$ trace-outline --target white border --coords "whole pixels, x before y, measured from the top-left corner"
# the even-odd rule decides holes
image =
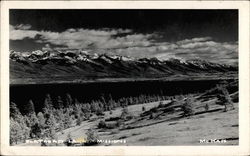
[[[249,1],[168,1],[91,1],[12,1],[2,1],[1,4],[1,67],[1,142],[1,155],[167,155],[165,154],[172,155],[250,155],[249,146],[250,148],[249,139],[250,138],[249,131],[249,52]],[[239,146],[131,146],[103,147],[17,147],[9,146],[9,67],[9,16],[8,9],[16,9],[73,9],[109,9],[113,8],[118,9],[196,9],[239,9],[239,137],[240,139]]]

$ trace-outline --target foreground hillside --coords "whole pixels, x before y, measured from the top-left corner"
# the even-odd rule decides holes
[[[111,111],[105,111],[104,114],[98,116],[94,115],[88,120],[83,121],[80,125],[76,123],[71,127],[57,133],[55,138],[62,140],[66,140],[69,138],[76,140],[81,139],[87,140],[89,136],[89,129],[95,133],[95,137],[99,139],[99,144],[92,144],[95,145],[104,145],[108,146],[125,145],[140,145],[138,146],[153,145],[237,145],[239,142],[239,138],[238,107],[238,91],[232,88],[228,88],[229,94],[226,93],[224,99],[229,99],[232,103],[224,104],[220,98],[220,89],[217,87],[206,91],[207,92],[183,96],[181,95],[171,99],[154,102],[132,105],[122,108],[121,107]],[[40,144],[20,144],[24,146],[31,145],[40,146]],[[71,144],[71,146],[83,146],[80,144]],[[64,146],[67,144],[58,144],[58,146]],[[235,82],[229,86],[237,85]]]
[[[120,131],[116,129],[105,131],[99,131],[100,140],[126,140],[126,143],[103,143],[99,145],[120,145],[141,146],[174,145],[200,145],[204,146],[211,145],[237,145],[239,141],[238,130],[238,106],[235,102],[236,109],[228,112],[219,111],[206,113],[187,118],[183,118],[171,121],[160,122],[148,126],[144,126],[132,129],[127,129]],[[76,139],[79,138],[86,137],[85,133],[91,126],[95,127],[98,122],[83,122],[81,126],[78,126],[65,130],[63,135],[59,134],[58,138],[64,139],[66,140],[68,134],[71,133],[72,138]],[[221,140],[221,142],[199,143],[204,139],[208,141],[214,139]],[[137,108],[129,108],[130,112]],[[146,106],[155,105],[154,103],[150,104]],[[118,109],[116,113],[121,113]],[[224,139],[227,142],[223,142]],[[144,121],[140,121],[143,123]]]
[[[79,51],[67,52],[57,52],[37,51],[26,53],[11,51],[10,56],[10,72],[11,84],[41,83],[48,82],[54,83],[73,82],[79,83],[80,82],[103,81],[126,81],[137,80],[160,79],[172,80],[181,79],[185,80],[190,79],[212,79],[220,77],[220,78],[237,77],[237,67],[221,64],[212,63],[207,61],[199,60],[189,60],[185,61],[176,59],[163,60],[159,60],[156,58],[142,58],[138,59],[122,56],[102,54],[89,54],[86,52]]]

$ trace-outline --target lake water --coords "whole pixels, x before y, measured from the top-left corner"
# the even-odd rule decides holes
[[[40,84],[18,85],[10,85],[10,101],[14,102],[20,107],[28,102],[29,98],[34,102],[36,109],[41,109],[44,102],[45,95],[49,93],[54,100],[58,96],[64,97],[68,92],[72,97],[73,99],[76,98],[81,102],[89,102],[93,100],[99,100],[102,96],[109,99],[111,95],[113,99],[118,99],[123,97],[138,96],[142,94],[149,95],[169,95],[169,96],[181,94],[193,93],[202,92],[216,86],[220,80],[200,80],[198,81],[153,81],[131,82],[105,82],[97,83],[75,84]]]

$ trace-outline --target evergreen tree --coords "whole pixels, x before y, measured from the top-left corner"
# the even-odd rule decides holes
[[[22,115],[17,107],[15,103],[11,102],[10,107],[10,119],[11,117],[10,130],[11,136],[10,140],[13,144],[13,139],[15,142],[19,141],[23,141],[28,138],[29,138],[30,130],[29,126],[28,128],[27,126],[26,119],[30,119],[27,117]]]
[[[224,105],[225,109],[224,107],[224,111],[227,111],[231,109],[231,110],[234,109],[234,106],[229,94],[229,93],[224,85],[217,85],[217,88],[219,92],[217,96],[218,101],[217,99],[216,104],[223,105]]]
[[[68,92],[66,95],[66,99],[65,102],[66,100],[65,107],[67,108],[73,104],[73,101],[71,96]]]
[[[80,103],[77,98],[74,98],[74,99],[73,103],[76,104],[80,104]]]
[[[16,145],[22,138],[23,133],[22,128],[18,122],[16,122],[11,116],[10,121],[10,143],[12,146],[15,142]]]
[[[26,126],[30,128],[31,127],[31,123],[30,119],[26,114],[24,117],[23,115],[24,124],[25,122]]]
[[[37,118],[38,120],[39,126],[44,127],[45,125],[45,120],[44,116],[42,112],[40,112],[37,114]]]
[[[59,97],[58,95],[57,100],[57,107],[58,109],[62,109],[63,107],[63,101],[60,95]]]
[[[35,113],[33,112],[34,113],[30,114],[29,119],[30,117],[31,126],[36,125],[34,124],[38,124],[39,121]]]
[[[76,125],[79,125],[77,126],[81,125],[82,120],[80,116],[79,115],[76,121]]]
[[[67,128],[71,127],[72,123],[73,122],[71,117],[70,114],[69,110],[67,109],[64,116],[64,120],[63,124],[64,122],[64,127]]]
[[[184,113],[183,115],[186,116],[190,116],[194,114],[194,107],[193,109],[194,106],[193,105],[195,100],[193,96],[189,95],[191,96],[187,97],[186,101],[183,103],[182,108],[182,109]]]
[[[126,119],[126,118],[128,114],[128,109],[129,108],[125,107],[122,109],[121,118],[122,119]]]
[[[12,117],[14,119],[18,118],[22,115],[21,114],[19,110],[14,102],[11,102],[10,105],[10,117]]]
[[[35,113],[35,110],[33,101],[30,99],[26,105],[25,104],[24,110],[25,114],[29,116],[34,113]]]
[[[45,114],[45,137],[54,138],[55,136],[56,122],[53,114],[52,113],[50,114]]]
[[[30,131],[31,135],[30,133],[31,138],[42,138],[43,132],[43,127],[38,123],[34,124],[31,128],[31,133]]]
[[[44,101],[44,112],[48,111],[52,111],[53,107],[53,103],[51,98],[50,95],[51,94],[47,94]]]

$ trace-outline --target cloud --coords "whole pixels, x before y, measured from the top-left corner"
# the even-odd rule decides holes
[[[16,25],[15,28],[16,29],[22,30],[26,30],[31,29],[31,25],[27,24],[18,24],[20,25]]]
[[[177,44],[185,44],[197,42],[201,42],[208,41],[212,39],[211,37],[201,37],[199,38],[185,39],[177,42]]]
[[[10,25],[10,40],[21,40],[25,38],[31,38],[31,39],[35,37],[38,33],[39,35],[39,31],[32,30],[28,30],[32,27],[29,25],[19,24],[21,25],[14,26]]]
[[[22,24],[15,26],[10,26],[10,40],[21,40],[25,38],[30,38],[35,40],[35,42],[44,44],[43,50],[62,49],[60,50],[75,49],[89,49],[97,53],[109,53],[123,55],[127,55],[138,58],[143,57],[156,57],[163,60],[171,58],[192,59],[196,58],[207,60],[218,63],[235,64],[238,62],[238,42],[216,42],[210,36],[203,37],[186,39],[174,42],[159,41],[160,35],[158,32],[145,34],[140,33],[136,33],[129,29],[95,29],[71,28],[61,32],[41,31],[31,30],[32,26]]]
[[[223,42],[223,43],[212,41],[207,41],[203,40],[192,42],[195,40],[191,39],[190,38],[190,41],[181,42],[183,41],[178,42],[178,46],[173,50],[167,50],[162,53],[160,52],[154,56],[160,59],[167,59],[171,57],[186,59],[186,60],[193,59],[197,59],[208,60],[212,62],[218,63],[229,64],[237,64],[238,62],[238,43],[233,43]]]
[[[80,49],[88,48],[101,49],[108,49],[125,47],[136,46],[148,46],[150,43],[149,38],[153,36],[149,34],[144,35],[142,34],[128,34],[129,33],[131,33],[131,30],[116,29],[108,30],[99,30],[79,29],[69,29],[65,31],[60,33],[54,32],[40,32],[39,34],[41,35],[40,40],[37,41],[40,42],[48,42],[55,45],[62,45],[66,46],[71,49],[77,48]],[[128,35],[121,37],[115,37],[115,35],[118,35],[122,33],[122,34],[127,33]]]
[[[44,51],[49,51],[53,50],[50,45],[51,44],[45,44],[44,48],[43,46],[42,49]]]

